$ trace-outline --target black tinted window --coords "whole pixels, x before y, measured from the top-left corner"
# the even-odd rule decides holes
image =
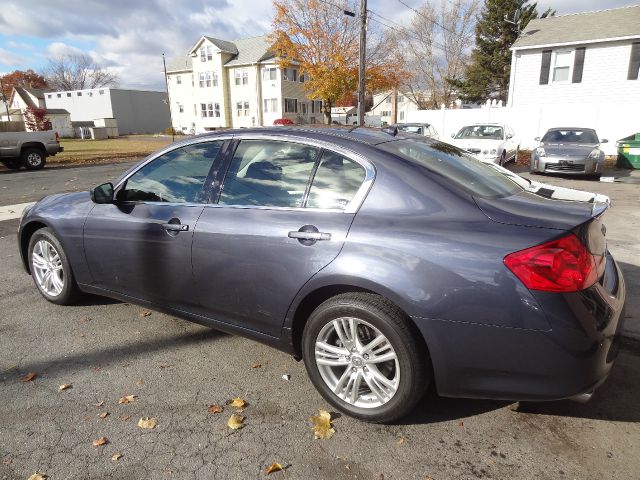
[[[486,197],[506,196],[522,191],[522,187],[499,170],[474,158],[455,146],[440,142],[428,143],[418,138],[394,141],[379,145],[379,148],[404,158],[442,177],[475,195]]]
[[[304,196],[318,153],[318,148],[292,143],[266,140],[247,140],[241,141],[236,150],[225,179],[219,201],[220,204],[231,205],[247,205],[289,207],[302,207]]]
[[[169,152],[154,160],[140,169],[128,179],[125,186],[118,194],[118,200],[166,202],[179,203],[199,203],[203,202],[201,195],[205,181],[213,162],[222,146],[223,141],[217,141],[182,147]]]
[[[365,169],[359,164],[336,153],[325,151],[313,180],[306,207],[329,209],[344,209],[355,195],[365,178]]]

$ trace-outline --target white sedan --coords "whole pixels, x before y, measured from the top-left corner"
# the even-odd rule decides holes
[[[519,145],[513,131],[509,126],[501,124],[475,124],[473,125],[465,126],[456,134],[452,134],[452,140],[450,143],[470,153],[479,159],[485,162],[503,165],[511,160],[515,160],[519,149]]]

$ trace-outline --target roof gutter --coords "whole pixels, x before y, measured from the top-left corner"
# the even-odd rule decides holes
[[[576,45],[580,45],[596,43],[600,43],[620,41],[629,40],[640,39],[640,34],[627,36],[596,39],[582,40],[567,42],[558,42],[554,43],[519,46],[514,45],[509,50],[515,51],[529,49],[536,49],[552,47],[558,47]]]

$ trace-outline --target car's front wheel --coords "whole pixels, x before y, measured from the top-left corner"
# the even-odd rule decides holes
[[[74,278],[68,258],[56,236],[47,228],[43,228],[36,231],[31,237],[28,248],[28,257],[31,274],[40,293],[50,302],[62,305],[68,305],[74,303],[78,296],[79,291]]]
[[[315,386],[325,399],[338,409],[352,416],[369,422],[385,423],[394,421],[409,413],[422,397],[431,381],[431,371],[426,348],[402,312],[396,307],[377,295],[361,293],[351,293],[336,296],[319,305],[309,318],[303,334],[303,355],[308,373]]]

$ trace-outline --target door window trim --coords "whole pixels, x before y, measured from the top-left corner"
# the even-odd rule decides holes
[[[376,173],[374,165],[357,153],[347,148],[335,145],[327,141],[303,137],[293,136],[240,134],[233,136],[230,147],[226,148],[222,169],[221,181],[217,191],[211,191],[212,203],[205,205],[205,208],[232,208],[247,209],[326,212],[356,214],[368,193],[375,179]],[[365,177],[356,193],[344,209],[326,209],[311,207],[289,207],[246,205],[222,205],[218,203],[222,191],[224,187],[224,181],[239,143],[244,140],[269,141],[277,141],[287,143],[294,143],[319,148],[319,153],[305,190],[305,200],[322,157],[323,151],[330,151],[338,154],[360,165],[365,171]]]
[[[233,135],[225,135],[218,137],[206,137],[189,141],[176,145],[170,145],[159,151],[152,154],[140,163],[136,165],[122,175],[114,184],[114,198],[116,198],[117,194],[126,184],[130,178],[147,165],[166,154],[178,149],[204,143],[218,142],[222,141],[222,145],[218,154],[213,160],[203,186],[205,194],[202,203],[198,202],[164,202],[132,200],[123,200],[118,202],[124,204],[148,204],[172,206],[198,206],[207,205],[211,202],[212,194],[218,186],[216,185],[215,178],[218,172],[216,168],[223,164],[230,144],[232,143]]]

